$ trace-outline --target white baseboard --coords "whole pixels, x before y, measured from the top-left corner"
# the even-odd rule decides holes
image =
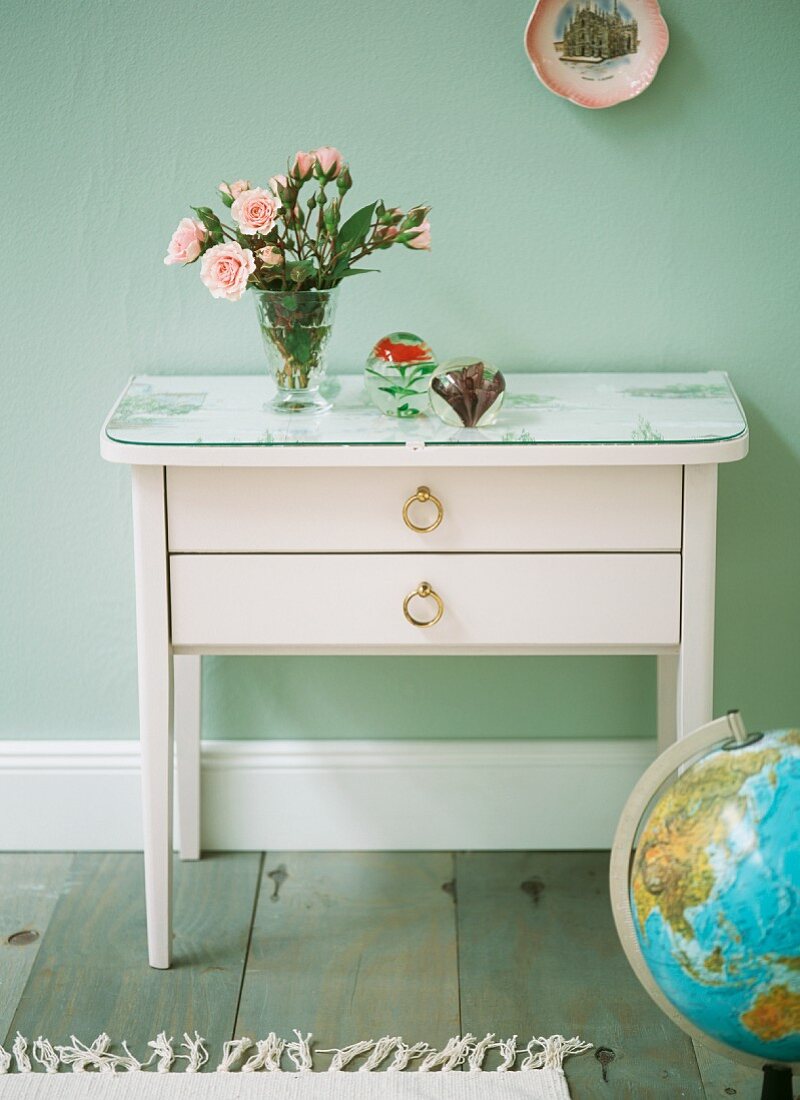
[[[654,741],[267,741],[210,741],[203,744],[203,845],[208,850],[557,849],[609,847],[624,800],[656,752]],[[0,741],[0,850],[127,850],[141,848],[138,743],[130,741]]]

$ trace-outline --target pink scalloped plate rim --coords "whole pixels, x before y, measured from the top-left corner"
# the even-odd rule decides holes
[[[586,108],[595,109],[613,106],[637,96],[649,86],[656,74],[669,44],[669,32],[657,0],[620,0],[623,18],[636,18],[638,26],[638,45],[635,53],[597,63],[563,61],[557,48],[559,19],[568,8],[574,11],[596,5],[585,0],[538,0],[525,30],[525,48],[534,70],[541,82],[556,94]],[[600,11],[610,11],[612,0],[600,0]]]

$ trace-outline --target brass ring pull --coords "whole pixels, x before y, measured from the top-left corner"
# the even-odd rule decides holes
[[[444,612],[444,605],[442,599],[432,588],[428,582],[421,582],[416,589],[406,596],[403,603],[403,610],[406,620],[416,627],[425,628],[433,626],[440,621]],[[409,611],[410,601],[416,597],[424,599],[430,598],[434,601],[436,608],[435,614],[431,619],[425,620],[416,619]]]
[[[425,533],[435,530],[442,521],[444,513],[441,501],[433,495],[427,486],[420,486],[415,493],[406,500],[402,511],[403,519],[406,525],[412,530],[419,533]],[[427,526],[418,526],[411,519],[409,515],[409,509],[414,502],[424,503],[432,502],[437,510],[436,518]]]

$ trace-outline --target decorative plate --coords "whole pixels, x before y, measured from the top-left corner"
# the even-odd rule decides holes
[[[537,76],[551,91],[586,108],[610,107],[640,94],[652,81],[668,46],[669,32],[656,0],[539,0],[527,25],[525,37],[526,50]]]

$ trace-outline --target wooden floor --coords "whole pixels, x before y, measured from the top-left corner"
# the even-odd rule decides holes
[[[66,1043],[71,1032],[87,1042],[103,1031],[128,1042],[140,1058],[158,1030],[177,1035],[197,1029],[218,1050],[232,1036],[262,1037],[273,1030],[290,1038],[293,1027],[313,1032],[318,1047],[334,1047],[386,1034],[438,1044],[459,1033],[511,1035],[577,1034],[595,1044],[596,1051],[569,1060],[566,1067],[574,1100],[596,1098],[754,1097],[760,1095],[759,1076],[697,1047],[658,1011],[636,983],[618,946],[611,919],[607,891],[607,856],[601,853],[268,853],[214,854],[197,863],[176,863],[175,966],[170,972],[152,971],[146,964],[141,855],[135,854],[78,854],[0,855],[0,1040],[8,1050],[16,1032]]]

